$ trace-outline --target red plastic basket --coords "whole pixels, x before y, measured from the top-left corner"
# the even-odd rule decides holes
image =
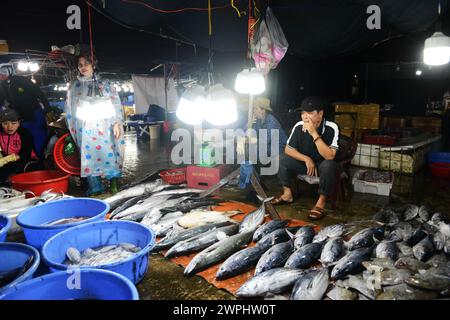
[[[66,155],[64,152],[65,142],[66,138],[71,134],[68,133],[59,138],[55,145],[54,150],[54,158],[55,162],[59,168],[65,172],[70,174],[79,176],[81,168],[81,156],[78,149],[71,155]]]
[[[397,138],[393,136],[383,135],[382,136],[376,135],[365,135],[363,138],[362,143],[366,144],[383,145],[392,146],[396,144]]]
[[[431,172],[433,176],[441,177],[443,178],[450,179],[450,163],[432,163],[431,165],[430,163]]]
[[[60,192],[67,193],[69,186],[69,180],[70,174],[57,170],[45,170],[41,171],[37,171],[24,173],[15,175],[10,177],[10,181],[14,189],[25,191],[31,191],[37,196],[41,195],[44,191],[51,190],[55,192]]]
[[[177,169],[173,169],[164,171],[160,173],[159,174],[159,175],[163,181],[169,184],[174,185],[181,184],[187,181],[186,178],[186,168],[179,168]]]

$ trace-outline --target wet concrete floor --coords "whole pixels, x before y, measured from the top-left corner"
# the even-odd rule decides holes
[[[328,210],[327,216],[316,224],[325,225],[342,222],[347,223],[352,222],[363,227],[370,218],[383,206],[400,206],[406,203],[429,204],[437,211],[446,212],[450,206],[450,182],[434,178],[425,170],[412,177],[403,175],[396,175],[393,188],[390,197],[350,192],[348,201],[338,203],[338,208],[335,212]],[[137,286],[142,299],[209,300],[235,299],[234,296],[223,290],[218,289],[207,282],[203,278],[196,276],[189,278],[184,277],[182,267],[165,259],[159,254],[153,254],[150,259],[150,268],[144,280]],[[127,137],[125,166],[123,184],[159,169],[174,167],[170,159],[170,147],[166,147],[159,141],[151,141],[146,143],[138,142],[135,135],[131,133]],[[300,187],[300,197],[291,205],[286,205],[277,207],[278,212],[282,218],[293,218],[307,221],[308,210],[314,206],[316,198],[317,187],[302,183]],[[217,193],[221,198],[245,202],[249,202],[245,193],[236,187],[227,186]],[[266,177],[262,179],[269,195],[277,195],[280,191],[276,177]]]
[[[350,192],[349,198],[344,202],[340,202],[336,211],[327,210],[327,216],[316,224],[325,225],[342,222],[365,226],[368,220],[381,208],[388,205],[396,207],[406,203],[427,204],[432,206],[436,211],[445,212],[450,208],[450,182],[434,178],[425,170],[413,176],[396,175],[393,188],[390,197]],[[150,259],[150,266],[145,278],[137,287],[142,300],[230,300],[235,299],[233,295],[223,290],[218,289],[207,282],[203,278],[196,276],[189,278],[184,277],[182,267],[165,259],[159,254],[153,254]],[[174,167],[170,159],[171,148],[156,140],[148,142],[138,142],[134,133],[127,133],[126,142],[126,154],[124,166],[124,173],[120,184],[126,184],[156,170]],[[316,198],[317,187],[302,183],[300,187],[300,197],[291,205],[287,205],[276,207],[278,212],[282,218],[293,218],[307,221],[308,210],[314,206]],[[249,202],[245,193],[236,187],[227,186],[217,193],[222,199]],[[263,181],[266,186],[269,195],[276,195],[281,191],[275,177],[264,177]],[[71,182],[70,195],[83,196],[81,189]],[[109,196],[107,193],[99,197],[102,198]]]

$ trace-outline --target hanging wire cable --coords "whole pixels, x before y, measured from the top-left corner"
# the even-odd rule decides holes
[[[94,65],[94,61],[93,48],[93,44],[92,27],[92,20],[91,9],[91,5],[90,1],[87,1],[88,9],[88,17],[89,27],[90,43],[90,47],[91,63],[93,67]]]
[[[235,0],[231,0],[231,5],[233,9],[237,12],[239,18],[242,16],[240,15],[245,15],[246,13],[247,12],[243,11],[242,12],[237,8],[235,4],[234,5]]]
[[[209,46],[209,50],[208,69],[208,80],[209,86],[215,85],[214,84],[214,82],[212,72],[213,69],[212,60],[212,15],[211,0],[208,0],[208,24]]]
[[[210,9],[208,8],[183,8],[172,10],[165,10],[157,8],[154,7],[148,4],[141,1],[133,0],[122,0],[122,2],[132,4],[138,4],[146,7],[154,11],[161,13],[167,14],[174,13],[178,13],[188,11],[209,11]],[[211,10],[225,9],[230,7],[232,5],[226,5],[222,6],[212,7]]]

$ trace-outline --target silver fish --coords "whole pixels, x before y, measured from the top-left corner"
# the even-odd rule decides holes
[[[171,258],[185,255],[202,250],[223,239],[228,236],[235,235],[238,231],[238,224],[227,226],[211,230],[188,239],[177,243],[166,252],[165,257],[167,258]]]
[[[280,243],[273,246],[269,249],[266,247],[265,252],[261,257],[258,262],[255,269],[255,276],[271,269],[283,267],[288,259],[292,253],[294,249],[293,245],[293,241],[287,241],[289,242]]]
[[[339,260],[345,254],[345,250],[344,241],[340,238],[332,238],[324,245],[323,249],[319,260],[325,268],[333,264]]]
[[[406,208],[406,209],[403,214],[403,220],[406,221],[410,221],[414,219],[418,216],[419,212],[419,207],[415,205],[408,205]]]
[[[237,252],[228,258],[220,267],[216,275],[216,280],[224,280],[240,274],[245,272],[256,266],[256,265],[263,254],[264,253],[263,248],[258,247],[249,247]]]
[[[262,238],[268,234],[269,234],[278,229],[283,228],[287,226],[289,222],[288,220],[272,220],[262,225],[258,228],[254,234],[253,240],[255,243],[262,239]]]
[[[164,215],[160,210],[167,206],[175,205],[187,199],[189,197],[180,197],[180,198],[169,200],[165,200],[162,202],[154,205],[144,217],[140,223],[148,227],[159,222]],[[167,196],[161,196],[164,200]]]
[[[276,294],[283,293],[291,289],[295,283],[305,272],[304,270],[283,268],[275,268],[277,269],[272,269],[253,277],[243,284],[236,292],[236,296],[241,298],[262,297],[271,294]]]
[[[216,243],[204,250],[194,257],[189,264],[185,269],[184,274],[188,276],[192,275],[223,260],[227,258],[239,250],[242,246],[246,245],[251,241],[253,236],[254,231],[243,232],[222,240]]]
[[[377,246],[375,250],[376,257],[381,259],[388,258],[393,259],[391,260],[396,261],[398,258],[399,251],[398,247],[396,243],[391,241],[381,241]]]
[[[323,297],[329,285],[329,277],[327,269],[320,269],[318,270],[310,270],[305,273],[295,284],[291,296],[291,300],[322,300]]]
[[[362,248],[351,251],[341,258],[333,268],[331,275],[331,279],[341,279],[355,272],[359,272],[363,267],[361,262],[369,260],[372,252],[372,248]]]
[[[109,204],[111,208],[115,207],[120,203],[124,201],[124,199],[128,199],[143,195],[144,194],[153,192],[159,187],[163,186],[163,181],[160,179],[152,182],[140,184],[136,186],[123,190],[108,198],[104,199],[105,202]]]
[[[433,235],[433,243],[437,251],[442,251],[444,248],[445,243],[446,239],[446,237],[439,231]]]
[[[333,225],[327,226],[320,230],[313,240],[314,243],[322,242],[328,239],[329,238],[334,238],[341,237],[345,234],[346,230],[346,229],[345,225],[341,224],[337,224]]]
[[[423,262],[427,261],[434,253],[434,248],[433,243],[430,239],[429,237],[426,237],[413,247],[413,251],[414,257]]]
[[[273,197],[268,198],[263,200],[260,196],[259,198],[261,202],[262,200],[262,203],[260,207],[256,210],[246,215],[242,221],[240,225],[239,233],[246,232],[252,230],[254,230],[260,225],[263,223],[265,215],[265,204],[273,200]]]
[[[382,293],[381,293],[375,298],[378,300],[427,300],[434,299],[438,296],[437,292],[420,290],[412,287],[406,284],[399,284],[401,285],[392,286],[384,288]]]
[[[418,216],[419,214],[418,220],[423,223],[429,221],[432,215],[432,211],[430,207],[426,205],[422,205],[419,209]]]
[[[409,270],[414,273],[419,272],[419,270],[423,270],[431,268],[430,267],[430,265],[421,261],[418,260],[412,257],[403,257],[398,259],[395,263],[395,267],[401,269],[405,269]]]
[[[351,288],[356,290],[371,300],[375,300],[377,293],[377,291],[372,289],[368,287],[368,283],[365,281],[361,275],[349,275],[347,280],[340,280],[336,282],[336,285],[339,286],[343,287],[347,289]]]
[[[296,250],[307,244],[311,243],[313,241],[315,234],[313,227],[309,226],[306,226],[302,227],[296,232],[294,242],[294,246]]]

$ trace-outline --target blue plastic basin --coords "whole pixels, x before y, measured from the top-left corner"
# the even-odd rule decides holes
[[[26,272],[12,282],[1,288],[0,289],[0,293],[9,288],[19,283],[27,280],[32,278],[39,265],[40,261],[40,255],[38,251],[34,248],[28,245],[18,243],[4,242],[0,244],[0,272],[8,271],[16,269],[22,267],[26,262],[30,256],[33,256],[33,262],[31,266]]]
[[[432,152],[428,153],[428,161],[430,164],[433,163],[450,163],[450,153],[442,152]]]
[[[119,274],[110,271],[93,269],[81,269],[68,272],[59,272],[46,275],[21,283],[12,287],[0,294],[0,300],[138,300],[139,298],[137,290],[133,283]]]
[[[2,215],[0,215],[0,242],[5,242],[6,240],[7,234],[10,228],[11,228],[11,223],[12,225],[11,219],[6,216]]]
[[[73,199],[65,199],[57,201],[45,203],[41,205],[30,208],[18,215],[17,220],[17,224],[22,227],[24,232],[27,243],[40,250],[46,241],[56,234],[69,228],[97,221],[103,221],[110,208],[108,204],[102,200],[86,198],[75,198]],[[72,217],[92,217],[82,221],[69,224],[54,226],[45,226],[44,224],[52,222],[57,220]]]
[[[104,221],[85,224],[71,228],[56,235],[46,242],[42,249],[43,259],[49,267],[51,272],[55,272],[68,269],[68,265],[64,264],[66,257],[66,253],[67,249],[72,247],[77,249],[81,252],[89,248],[94,248],[125,243],[130,243],[143,249],[127,259],[115,263],[92,267],[81,267],[84,268],[92,268],[110,270],[118,273],[124,276],[136,284],[143,279],[148,269],[149,257],[149,252],[155,244],[155,235],[153,231],[145,226],[138,223],[126,221]]]

